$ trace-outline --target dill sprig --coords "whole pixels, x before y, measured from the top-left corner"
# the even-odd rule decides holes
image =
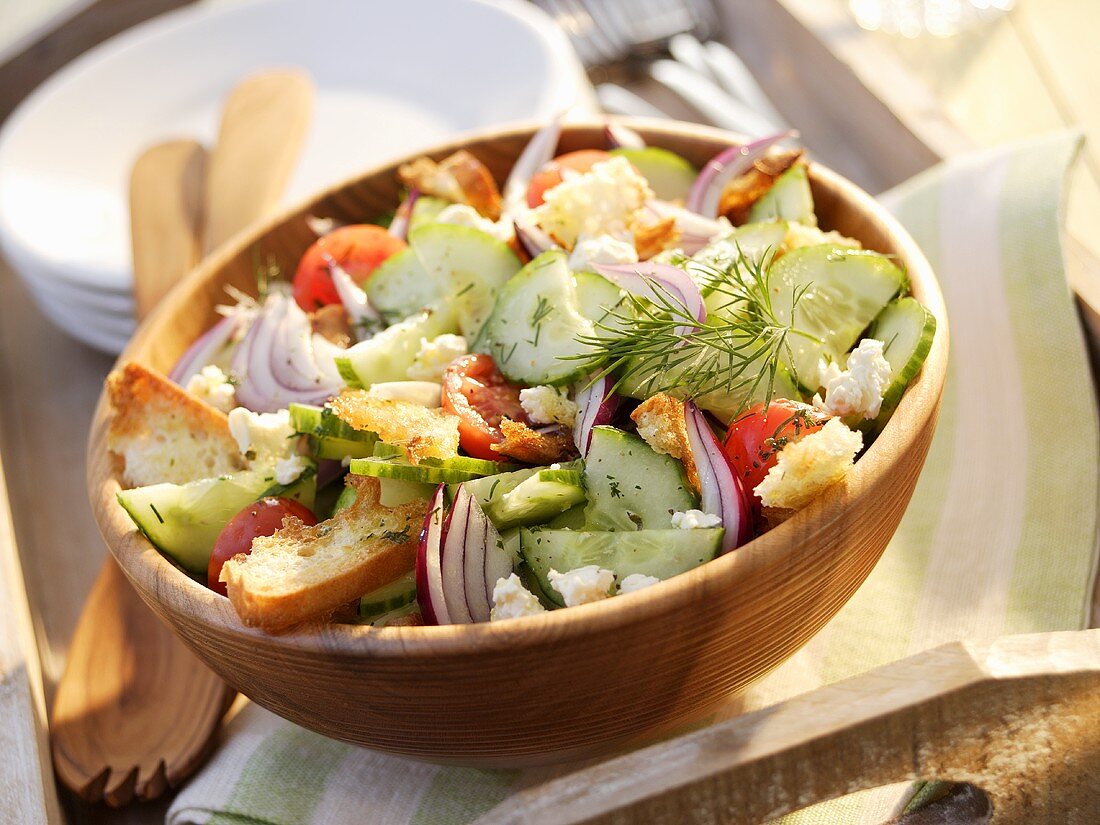
[[[616,389],[626,384],[647,394],[666,392],[681,397],[698,399],[716,393],[741,400],[739,415],[754,397],[770,403],[781,361],[792,363],[790,340],[793,335],[814,338],[779,319],[769,286],[768,254],[749,259],[738,246],[736,257],[721,265],[692,260],[693,274],[726,300],[719,309],[730,317],[710,316],[700,323],[680,298],[658,282],[652,282],[653,300],[627,294],[623,302],[594,324],[596,332],[578,337],[591,351],[576,358],[596,377],[617,373]],[[794,318],[794,310],[807,288],[796,289],[788,317]]]

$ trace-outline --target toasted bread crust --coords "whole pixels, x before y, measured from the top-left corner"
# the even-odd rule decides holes
[[[684,403],[665,393],[657,393],[639,405],[631,414],[631,418],[638,427],[638,433],[656,452],[666,454],[678,459],[683,463],[689,480],[695,489],[699,491],[699,476],[693,457],[687,433]]]
[[[459,150],[438,163],[426,157],[421,157],[399,168],[398,175],[402,182],[411,188],[418,188],[421,192],[470,206],[483,216],[495,221],[500,217],[502,209],[502,199],[496,183],[487,167],[467,150]]]
[[[424,458],[448,458],[456,456],[459,444],[458,417],[439,409],[430,409],[414,403],[385,399],[373,396],[364,390],[346,390],[328,404],[339,418],[356,429],[373,432],[385,443],[405,448],[410,461],[415,464]]]
[[[106,384],[108,395],[114,414],[108,434],[108,445],[119,461],[126,485],[139,486],[163,482],[182,483],[244,469],[244,464],[235,441],[230,434],[226,414],[195,397],[161,374],[134,362],[128,362],[108,376]]]
[[[254,539],[251,555],[239,554],[225,563],[221,575],[231,602],[244,623],[276,633],[307,621],[327,618],[342,606],[414,569],[420,531],[427,509],[427,501],[413,501],[390,509],[379,504],[380,484],[376,478],[350,476],[348,481],[357,491],[355,503],[319,525],[307,526],[291,516],[273,536]]]
[[[635,246],[639,260],[645,261],[674,246],[679,239],[681,234],[673,217],[668,217],[653,223],[647,223],[635,222],[632,226]]]
[[[759,159],[745,174],[730,181],[722,193],[720,201],[719,213],[725,216],[735,225],[740,225],[746,222],[751,208],[772,186],[778,177],[802,159],[802,151],[784,151],[770,153]]]
[[[505,438],[502,442],[490,445],[493,451],[520,461],[533,464],[546,464],[575,458],[578,454],[569,430],[561,430],[544,433],[534,431],[528,425],[505,417],[501,420],[500,428]]]

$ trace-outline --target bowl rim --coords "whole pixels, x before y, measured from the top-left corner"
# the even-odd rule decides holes
[[[163,606],[166,586],[176,590],[167,611],[241,640],[262,639],[281,648],[331,657],[403,658],[410,655],[457,656],[556,643],[691,609],[702,588],[742,586],[760,566],[780,566],[799,550],[795,539],[804,524],[841,520],[855,498],[884,482],[892,466],[923,437],[922,428],[934,426],[946,376],[949,337],[946,307],[932,268],[912,237],[886,209],[856,185],[817,162],[810,163],[811,180],[836,192],[848,205],[890,237],[909,277],[912,294],[936,317],[937,330],[923,368],[904,395],[889,423],[856,463],[845,484],[835,485],[786,521],[735,551],[637,592],[563,610],[501,622],[460,625],[374,628],[366,625],[315,622],[279,635],[243,625],[229,601],[181,572],[139,532],[115,498],[121,488],[106,453],[106,427],[110,415],[105,392],[100,395],[89,437],[87,463],[89,496],[99,529],[112,554],[138,590],[154,594]],[[183,279],[170,293],[178,298],[196,290],[245,249],[327,197],[369,179],[392,173],[408,156],[375,165],[239,233]],[[685,137],[714,143],[716,148],[739,140],[734,133],[695,124],[646,118],[616,119],[662,146],[662,138]],[[526,122],[464,133],[417,154],[443,155],[478,140],[519,141],[543,125],[539,122]],[[134,358],[153,343],[155,330],[174,316],[179,301],[165,300],[151,313],[119,357],[116,366]],[[563,132],[603,129],[604,120],[566,123]]]

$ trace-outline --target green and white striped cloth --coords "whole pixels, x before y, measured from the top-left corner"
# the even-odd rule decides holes
[[[1077,135],[1061,134],[951,161],[890,192],[887,200],[923,247],[942,281],[951,321],[951,367],[940,422],[923,475],[900,529],[868,581],[828,627],[790,661],[726,705],[715,719],[757,708],[954,639],[1085,627],[1097,550],[1097,416],[1083,340],[1064,275],[1060,239],[1063,180],[1081,142]],[[521,771],[485,771],[431,766],[382,755],[321,738],[250,705],[230,723],[224,745],[202,772],[182,791],[169,811],[168,823],[419,825],[461,825],[492,822],[492,808],[512,794],[579,766]],[[910,792],[896,788],[864,793],[791,815],[785,823],[876,823],[893,814]]]

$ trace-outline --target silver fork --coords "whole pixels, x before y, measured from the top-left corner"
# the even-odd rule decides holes
[[[735,53],[717,40],[703,44],[700,40],[717,34],[718,20],[710,0],[535,0],[566,31],[586,68],[598,72],[610,66],[641,65],[647,77],[681,97],[711,123],[755,137],[784,130],[785,121]],[[602,107],[613,113],[652,116],[663,114],[649,103],[616,83],[602,82],[595,88]],[[662,57],[671,52],[671,60]]]

